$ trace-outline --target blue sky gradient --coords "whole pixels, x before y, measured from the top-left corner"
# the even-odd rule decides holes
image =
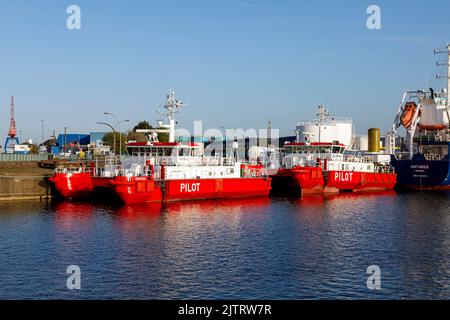
[[[436,72],[433,49],[445,46],[450,39],[450,2],[444,0],[416,1],[368,1],[362,0],[340,1],[193,0],[177,1],[152,1],[56,0],[38,1],[13,0],[0,2],[0,108],[0,138],[7,135],[9,114],[9,96],[15,95],[17,125],[23,137],[41,140],[41,119],[45,119],[45,135],[49,136],[53,129],[59,134],[66,125],[70,132],[85,132],[105,130],[96,121],[112,120],[103,115],[104,111],[114,112],[121,119],[131,119],[133,124],[141,120],[147,120],[154,124],[157,118],[155,107],[163,102],[169,87],[173,87],[177,95],[189,105],[178,118],[180,127],[191,129],[195,120],[204,120],[204,127],[264,128],[269,120],[285,135],[292,134],[296,121],[311,118],[319,104],[324,105],[335,115],[353,117],[358,132],[364,132],[370,127],[380,127],[383,131],[390,127],[402,94],[406,90],[433,86],[439,88],[444,84],[433,79]],[[366,10],[369,4],[378,4],[382,11],[382,30],[369,31],[366,27]],[[82,12],[82,29],[70,31],[66,27],[66,7],[72,4],[80,5]]]

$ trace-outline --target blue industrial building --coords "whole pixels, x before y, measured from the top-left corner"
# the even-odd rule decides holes
[[[90,135],[88,134],[60,134],[57,139],[57,145],[61,148],[65,145],[74,144],[87,145],[90,143]]]

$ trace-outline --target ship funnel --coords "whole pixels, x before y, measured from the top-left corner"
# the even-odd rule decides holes
[[[369,152],[378,153],[380,152],[380,129],[378,128],[372,128],[368,130],[368,150]]]

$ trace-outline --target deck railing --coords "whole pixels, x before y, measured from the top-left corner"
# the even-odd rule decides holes
[[[433,154],[427,153],[429,154],[423,154],[426,160],[431,161],[439,161],[443,160],[446,156],[447,155],[441,154]]]
[[[203,157],[177,156],[173,157],[169,156],[170,157],[155,157],[155,165],[180,166],[232,166],[237,162],[233,158],[225,157]]]

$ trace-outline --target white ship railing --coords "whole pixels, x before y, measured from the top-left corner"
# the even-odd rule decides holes
[[[343,117],[330,117],[328,118],[322,122],[322,125],[333,124],[342,123],[346,123],[350,124],[354,122],[352,120],[351,118]],[[298,121],[296,126],[302,126],[307,125],[316,124],[320,121],[318,120],[319,119],[315,120]]]
[[[350,156],[348,157],[344,157],[344,162],[361,163],[369,163],[374,162],[372,161],[374,160],[369,157],[354,157]]]
[[[180,166],[232,166],[237,162],[233,158],[225,157],[195,157],[187,156],[185,157],[182,156],[178,157],[155,157],[155,165]]]
[[[61,173],[65,174],[72,173],[92,173],[93,169],[94,168],[83,166],[69,166],[67,167],[59,167],[55,168],[55,173]]]
[[[394,168],[390,166],[376,166],[375,170],[376,170],[377,173],[392,173],[394,172]]]
[[[426,160],[431,161],[440,161],[444,159],[446,155],[442,154],[423,154]]]
[[[398,152],[394,154],[394,157],[398,160],[410,160],[411,158],[410,153],[408,152]]]

